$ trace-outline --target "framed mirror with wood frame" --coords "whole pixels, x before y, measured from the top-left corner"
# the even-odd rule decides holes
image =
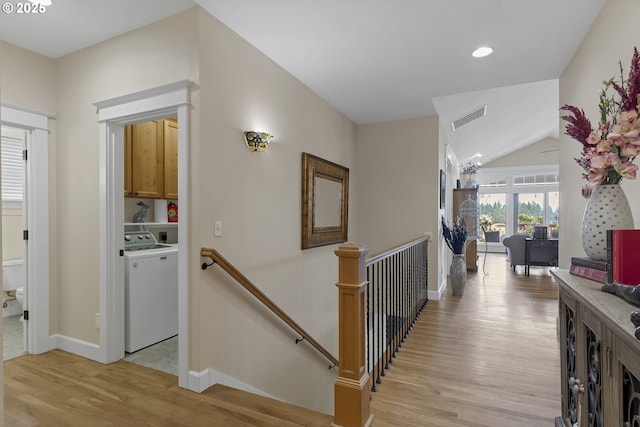
[[[349,169],[342,166],[307,153],[302,153],[302,223],[301,248],[305,249],[347,241],[348,229]]]

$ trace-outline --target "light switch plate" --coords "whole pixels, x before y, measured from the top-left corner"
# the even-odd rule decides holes
[[[222,222],[220,221],[215,221],[214,224],[214,236],[217,237],[218,237],[222,236]]]

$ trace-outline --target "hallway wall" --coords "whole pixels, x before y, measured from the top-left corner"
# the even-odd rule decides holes
[[[0,103],[15,105],[45,112],[53,112],[55,101],[54,69],[52,60],[12,45],[0,40]],[[52,132],[49,136],[49,142],[51,146],[49,166],[50,174],[50,209],[53,205],[52,191],[55,187],[55,181],[51,172],[55,159],[55,137],[53,133],[55,129],[54,122],[50,120],[49,127]],[[50,315],[50,327],[55,330],[56,324],[54,315]],[[0,420],[4,420],[4,405],[0,405]],[[4,402],[4,388],[0,388],[0,402]],[[50,217],[50,230],[55,221],[55,213]],[[55,280],[50,280],[50,287],[55,290],[56,284]],[[0,384],[4,378],[2,368],[0,366]],[[2,323],[0,319],[0,340],[2,337]],[[55,267],[51,266],[51,274],[55,274]]]
[[[193,252],[204,246],[215,248],[330,352],[337,356],[337,283],[338,261],[334,253],[338,244],[301,250],[302,153],[307,152],[350,168],[349,240],[358,239],[355,227],[359,217],[357,200],[356,125],[244,40],[206,12],[200,11],[200,56],[201,140],[197,147],[193,192],[200,218],[194,225]],[[201,359],[193,361],[193,369],[212,368],[287,401],[326,413],[333,413],[333,384],[337,370],[327,370],[328,362],[307,343],[295,344],[296,335],[216,267],[194,274],[193,304],[195,317],[193,337]],[[268,131],[275,137],[264,153],[250,152],[242,139],[244,130]],[[217,219],[223,222],[223,236],[213,237],[213,224]]]
[[[444,165],[444,155],[440,147],[438,118],[434,116],[414,119],[363,125],[358,127],[357,167],[360,172],[357,183],[359,190],[357,203],[360,213],[356,233],[363,238],[362,243],[375,253],[421,236],[425,233],[431,233],[434,241],[429,244],[428,271],[429,290],[434,292],[438,289],[439,239],[439,171]]]
[[[197,33],[197,9],[190,9],[169,18],[55,60],[57,137],[57,183],[58,219],[56,226],[60,238],[55,242],[58,255],[58,303],[57,308],[60,334],[90,343],[99,343],[99,330],[94,325],[95,313],[99,313],[99,193],[99,139],[96,109],[92,103],[186,79],[198,82]],[[198,99],[194,98],[195,109]]]
[[[638,46],[635,32],[637,17],[640,13],[640,3],[635,0],[608,0],[560,80],[560,105],[569,104],[582,108],[595,128],[599,118],[598,99],[602,81],[614,76],[619,79],[619,64],[621,60],[626,80],[634,46]],[[580,156],[581,144],[564,134],[565,121],[560,121],[561,131],[559,142],[560,149],[561,197],[560,209],[562,220],[560,231],[560,267],[569,269],[571,256],[585,256],[581,246],[580,233],[582,215],[586,201],[581,195],[581,188],[586,182],[581,176],[582,170],[573,159]],[[631,205],[636,228],[640,226],[640,186],[637,180],[623,180],[621,184]]]

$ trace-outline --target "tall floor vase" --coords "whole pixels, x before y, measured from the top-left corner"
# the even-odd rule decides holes
[[[595,260],[606,261],[607,257],[606,232],[607,229],[621,229],[634,228],[634,223],[632,213],[628,201],[624,192],[620,185],[598,185],[594,189],[586,204],[582,222],[581,235],[583,248],[587,256]]]
[[[450,267],[450,279],[452,291],[452,295],[461,296],[464,294],[464,290],[466,282],[467,274],[466,259],[465,254],[453,254],[453,258]]]

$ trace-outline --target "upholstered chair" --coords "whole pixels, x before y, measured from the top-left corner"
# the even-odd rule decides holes
[[[502,241],[507,250],[507,254],[510,265],[514,272],[517,265],[521,265],[525,266],[526,262],[526,238],[531,237],[524,234],[513,234],[515,235],[505,236]]]

